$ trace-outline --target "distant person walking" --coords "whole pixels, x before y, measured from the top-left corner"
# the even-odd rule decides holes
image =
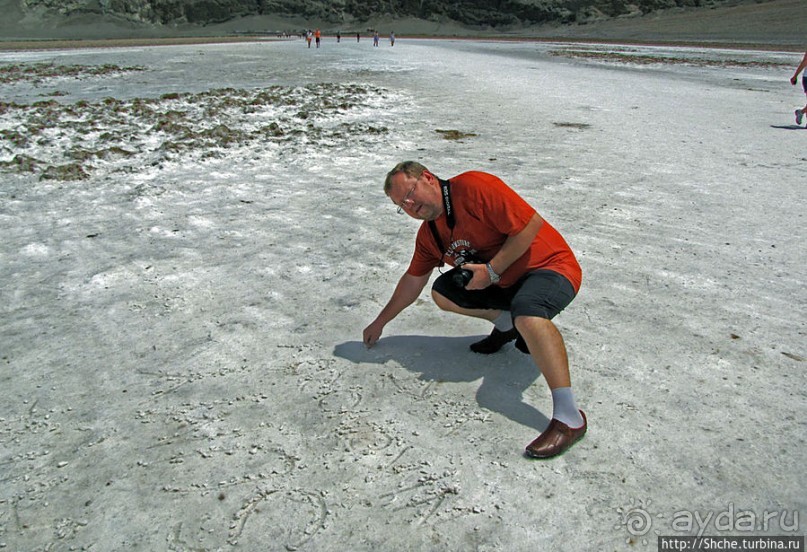
[[[379,45],[379,33],[376,31],[375,30],[373,37],[373,45],[374,47],[378,47]]]
[[[390,46],[394,46],[395,42],[395,33],[393,32],[391,32],[390,37]]]
[[[357,42],[361,41],[360,40],[360,34],[358,31],[356,34]]]
[[[796,85],[800,73],[804,72],[802,76],[802,86],[805,93],[807,96],[807,71],[804,70],[807,69],[807,52],[805,52],[802,60],[790,80],[792,85]],[[796,122],[800,126],[807,110],[807,104],[804,108],[795,110]]]
[[[312,38],[312,34],[311,30],[308,30],[306,33],[306,39],[308,48],[312,47],[311,46]]]
[[[315,34],[316,49],[320,47],[321,38],[321,34],[320,29],[316,29]]]
[[[337,43],[340,43],[341,39],[341,31],[337,31]]]

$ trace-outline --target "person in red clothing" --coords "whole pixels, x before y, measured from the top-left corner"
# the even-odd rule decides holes
[[[572,389],[566,349],[562,336],[551,320],[573,300],[581,285],[582,273],[574,254],[562,236],[510,187],[494,175],[476,171],[466,172],[446,181],[438,178],[419,162],[406,161],[393,168],[386,177],[384,191],[398,207],[398,212],[423,221],[417,234],[414,254],[408,268],[399,281],[389,301],[363,333],[364,344],[370,348],[379,340],[386,325],[417,299],[427,283],[433,270],[446,263],[454,267],[437,277],[432,288],[432,296],[439,309],[487,320],[495,324],[491,334],[470,347],[476,353],[492,354],[514,340],[518,349],[530,355],[541,371],[552,393],[553,415],[549,425],[526,449],[528,457],[549,458],[564,452],[586,434],[587,424],[584,413],[578,409]]]

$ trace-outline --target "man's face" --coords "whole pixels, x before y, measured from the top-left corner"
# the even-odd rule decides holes
[[[399,210],[418,220],[433,220],[440,216],[443,210],[442,199],[438,181],[430,172],[424,171],[419,178],[410,177],[401,172],[392,177],[389,197],[398,206]]]

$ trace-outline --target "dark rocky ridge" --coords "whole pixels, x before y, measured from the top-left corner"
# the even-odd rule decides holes
[[[165,24],[184,19],[188,22],[204,24],[223,21],[237,15],[271,14],[290,17],[302,17],[337,24],[353,20],[364,21],[381,16],[408,16],[426,20],[433,20],[444,17],[466,25],[498,27],[553,22],[569,23],[593,17],[614,16],[638,12],[647,13],[659,9],[676,7],[710,5],[724,3],[729,0],[454,0],[337,0],[328,2],[305,0],[109,0],[120,5],[113,8],[122,13],[139,10],[142,4],[149,4],[151,21]]]
[[[807,20],[803,0],[330,0],[0,0],[0,46],[4,48],[26,48],[32,40],[40,46],[62,40],[89,42],[93,40],[200,40],[211,37],[221,40],[241,40],[246,36],[283,32],[298,33],[307,28],[320,28],[327,34],[361,32],[377,29],[384,33],[394,30],[401,37],[409,36],[542,38],[581,40],[607,40],[664,43],[729,44],[742,47],[783,48],[794,51],[804,51],[804,30]]]
[[[381,17],[410,17],[427,21],[450,20],[466,26],[498,29],[502,29],[548,23],[576,23],[634,14],[646,14],[662,9],[681,7],[708,7],[738,3],[732,0],[330,0],[326,1],[308,0],[3,0],[0,4],[7,4],[23,14],[38,14],[44,17],[59,17],[96,16],[124,20],[129,22],[172,26],[186,24],[202,26],[225,22],[238,17],[267,15],[316,21],[334,25],[340,25],[367,21]]]

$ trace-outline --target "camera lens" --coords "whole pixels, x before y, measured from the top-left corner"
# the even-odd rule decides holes
[[[452,280],[455,286],[458,287],[463,288],[470,282],[473,277],[472,271],[466,269],[458,268],[452,276]]]

